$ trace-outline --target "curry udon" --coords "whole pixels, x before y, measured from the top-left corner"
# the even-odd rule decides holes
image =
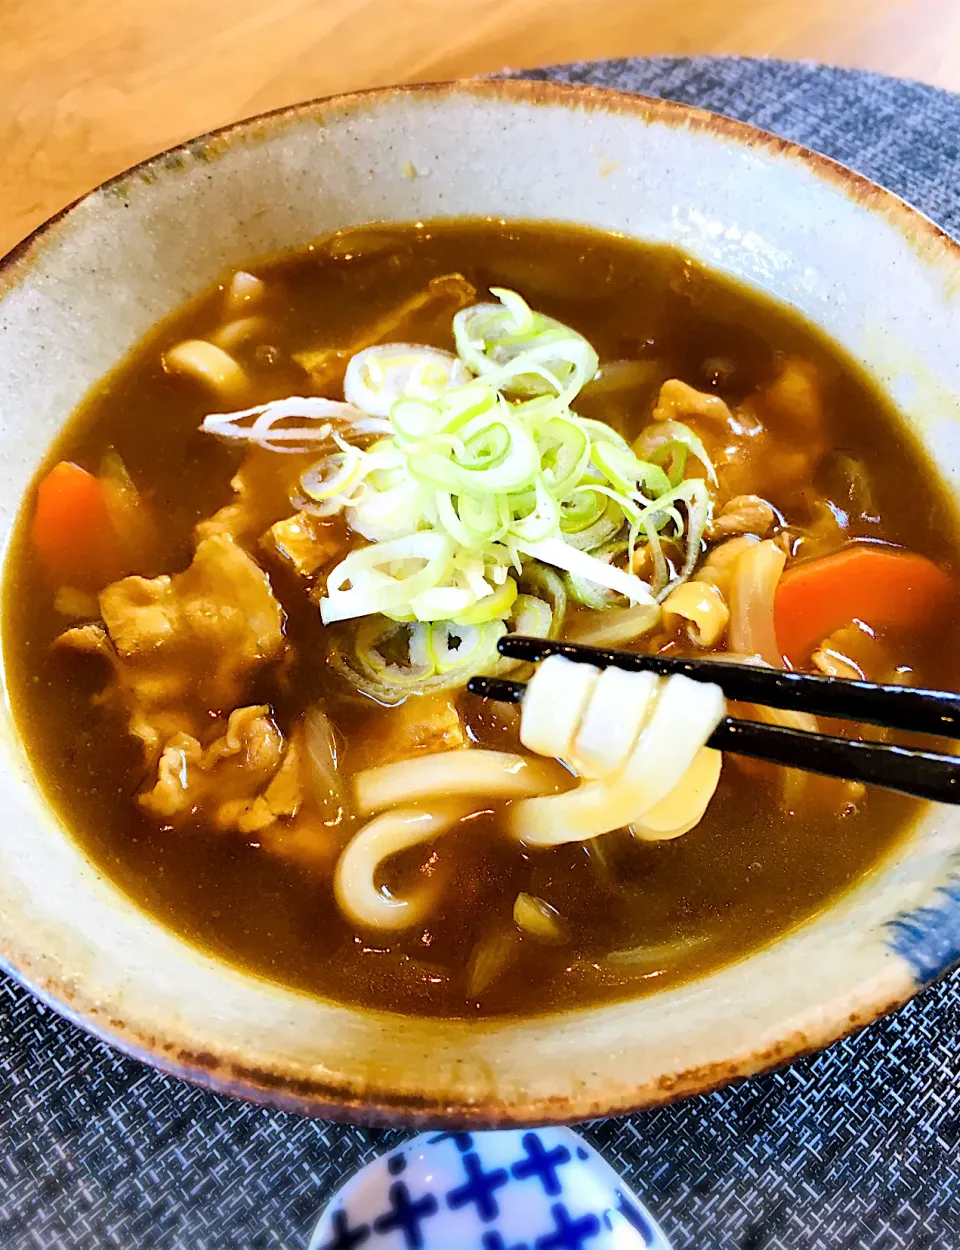
[[[935,475],[868,380],[838,350],[790,312],[701,268],[676,251],[557,225],[466,222],[355,229],[233,275],[161,324],[92,394],[67,425],[25,502],[6,570],[5,655],[13,711],[42,787],[94,861],[149,911],[201,946],[267,978],[365,1007],[434,1014],[530,1013],[660,990],[739,957],[807,918],[879,862],[907,828],[918,806],[894,794],[719,755],[704,745],[724,706],[714,685],[591,671],[562,660],[539,667],[521,709],[474,698],[463,687],[475,672],[532,676],[498,657],[496,641],[510,630],[675,654],[751,656],[753,662],[884,681],[952,685],[954,527]],[[742,707],[738,713],[816,729],[814,718]]]

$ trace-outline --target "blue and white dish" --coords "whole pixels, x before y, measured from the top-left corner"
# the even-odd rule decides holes
[[[669,1243],[649,1212],[601,1156],[568,1128],[547,1128],[535,1130],[424,1133],[369,1164],[334,1195],[314,1233],[308,1250],[485,1250],[670,1250]]]

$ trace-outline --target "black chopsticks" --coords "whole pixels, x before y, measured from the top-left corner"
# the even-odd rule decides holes
[[[878,725],[894,729],[960,739],[960,695],[947,692],[865,682],[774,669],[714,659],[686,659],[640,654],[573,643],[511,635],[502,638],[499,649],[503,656],[536,663],[554,653],[599,667],[614,666],[633,671],[651,671],[665,677],[676,673],[717,684],[728,699]]]
[[[960,697],[956,694],[801,674],[714,660],[692,660],[620,651],[572,643],[510,635],[500,640],[499,650],[505,657],[534,662],[555,654],[597,666],[652,671],[664,677],[676,673],[718,684],[727,698],[777,708],[802,711],[946,737],[960,738]],[[824,775],[861,781],[933,801],[960,804],[960,757],[922,750],[854,740],[728,717],[721,723],[709,740],[710,747]],[[525,684],[491,677],[473,677],[467,686],[471,694],[507,702],[520,702]]]

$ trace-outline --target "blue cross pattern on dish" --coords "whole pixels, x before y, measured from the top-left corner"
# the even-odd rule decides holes
[[[424,1133],[369,1164],[334,1195],[314,1233],[309,1250],[639,1250],[670,1250],[669,1243],[649,1212],[600,1155],[568,1128],[547,1128],[535,1130]]]

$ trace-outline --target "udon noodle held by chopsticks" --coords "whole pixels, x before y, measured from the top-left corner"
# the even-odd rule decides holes
[[[522,710],[521,738],[531,750],[544,743],[543,724],[551,718],[558,729],[549,746],[566,743],[563,753],[576,768],[582,742],[592,779],[563,794],[522,800],[511,808],[511,828],[517,837],[529,846],[552,846],[588,839],[631,824],[647,839],[672,838],[688,831],[701,817],[720,777],[719,754],[704,745],[725,714],[725,701],[719,687],[677,675],[664,680],[647,673],[627,674],[610,668],[603,672],[553,655],[542,662],[529,683]],[[598,713],[591,715],[591,701],[599,693]],[[565,695],[572,685],[579,692],[569,703]]]

